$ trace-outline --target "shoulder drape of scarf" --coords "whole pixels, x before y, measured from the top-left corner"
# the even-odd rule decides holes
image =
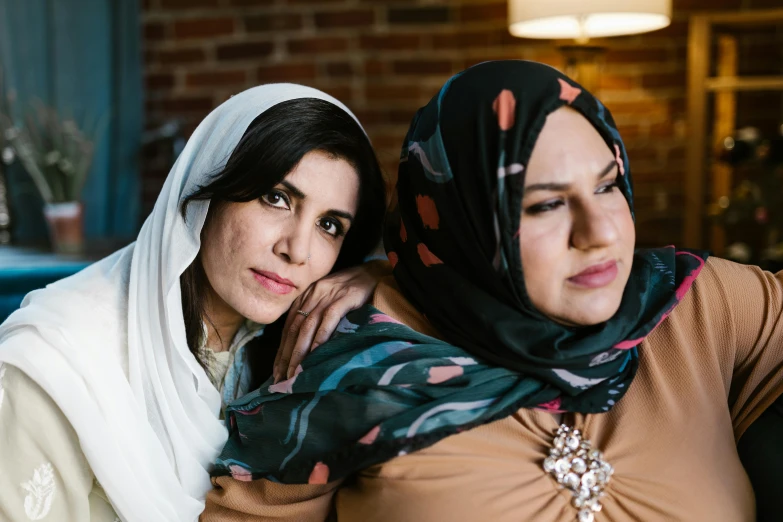
[[[300,85],[272,84],[253,88],[235,96],[216,109],[198,126],[169,174],[151,215],[145,222],[135,243],[69,278],[27,295],[22,306],[0,328],[0,362],[17,366],[39,384],[55,401],[75,430],[89,464],[121,520],[152,522],[195,521],[203,510],[205,495],[211,487],[209,472],[226,439],[226,430],[218,418],[221,402],[219,394],[188,349],[185,334],[179,277],[195,258],[200,248],[200,234],[210,202],[196,201],[189,205],[186,221],[179,212],[182,201],[223,167],[250,124],[257,116],[278,103],[299,98],[316,98],[331,102],[351,114],[345,106],[325,93]]]
[[[234,403],[228,413],[230,437],[216,468],[217,474],[231,474],[242,480],[264,477],[287,483],[316,483],[343,478],[360,469],[427,446],[449,435],[508,416],[520,408],[539,408],[554,412],[602,413],[610,410],[626,393],[638,368],[638,345],[667,316],[687,292],[706,259],[706,254],[668,248],[637,251],[619,310],[609,321],[592,327],[569,328],[549,320],[532,306],[524,288],[518,232],[525,167],[548,115],[567,104],[590,120],[617,159],[619,187],[633,212],[631,173],[626,151],[609,111],[594,97],[555,69],[533,62],[503,61],[482,63],[452,78],[414,118],[403,146],[395,207],[387,218],[385,245],[400,289],[446,338],[444,342],[423,336],[369,307],[349,315],[333,339],[308,356],[296,378],[254,392]]]

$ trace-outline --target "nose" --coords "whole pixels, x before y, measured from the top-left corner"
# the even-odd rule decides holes
[[[281,228],[280,236],[276,242],[273,249],[274,253],[290,264],[305,264],[310,253],[310,247],[312,235],[314,231],[314,227],[308,225],[301,219],[291,221]]]
[[[606,247],[615,243],[618,239],[619,232],[610,214],[597,202],[591,199],[572,206],[572,224],[571,243],[573,247],[582,250],[588,250]]]

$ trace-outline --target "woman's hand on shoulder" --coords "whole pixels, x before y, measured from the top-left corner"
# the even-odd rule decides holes
[[[330,338],[345,315],[369,302],[378,283],[384,277],[391,274],[391,265],[386,261],[371,261],[362,265],[343,270],[323,278],[312,285],[295,300],[289,312],[284,329],[280,348],[275,361],[274,370],[275,382],[292,377],[306,355]],[[299,311],[307,313],[303,315]]]

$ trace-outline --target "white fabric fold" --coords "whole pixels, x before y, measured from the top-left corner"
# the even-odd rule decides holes
[[[190,205],[184,221],[179,210],[181,202],[211,175],[222,168],[252,120],[269,108],[284,101],[302,98],[318,98],[335,104],[355,118],[346,107],[331,96],[311,88],[290,84],[274,84],[252,88],[229,99],[206,117],[193,134],[167,178],[153,210],[140,231],[136,242],[73,276],[28,294],[23,303],[0,327],[0,361],[22,369],[54,399],[76,431],[85,456],[121,520],[125,522],[194,522],[202,511],[206,494],[210,488],[209,472],[227,437],[223,423],[218,420],[221,397],[187,347],[182,310],[179,277],[195,258],[200,247],[200,234],[210,202],[197,200]]]

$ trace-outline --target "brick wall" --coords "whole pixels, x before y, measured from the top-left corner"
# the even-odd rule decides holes
[[[450,75],[482,60],[512,58],[531,59],[562,67],[561,57],[551,43],[511,38],[506,29],[506,0],[145,0],[143,9],[146,76],[146,113],[148,129],[175,117],[184,122],[187,135],[209,111],[232,94],[261,83],[281,81],[304,83],[323,90],[344,101],[364,123],[390,179],[395,175],[400,145],[414,110],[426,103]],[[637,185],[638,236],[640,245],[658,245],[679,242],[682,224],[684,160],[687,137],[685,118],[687,15],[694,10],[778,7],[780,0],[674,0],[675,14],[671,27],[646,35],[608,39],[598,96],[611,108],[627,142]],[[744,35],[740,57],[744,73],[781,73],[783,41],[780,30]],[[783,119],[780,95],[744,95],[740,100],[740,123],[764,122],[770,128]],[[167,159],[158,146],[145,150],[144,205],[149,211],[167,173]]]

